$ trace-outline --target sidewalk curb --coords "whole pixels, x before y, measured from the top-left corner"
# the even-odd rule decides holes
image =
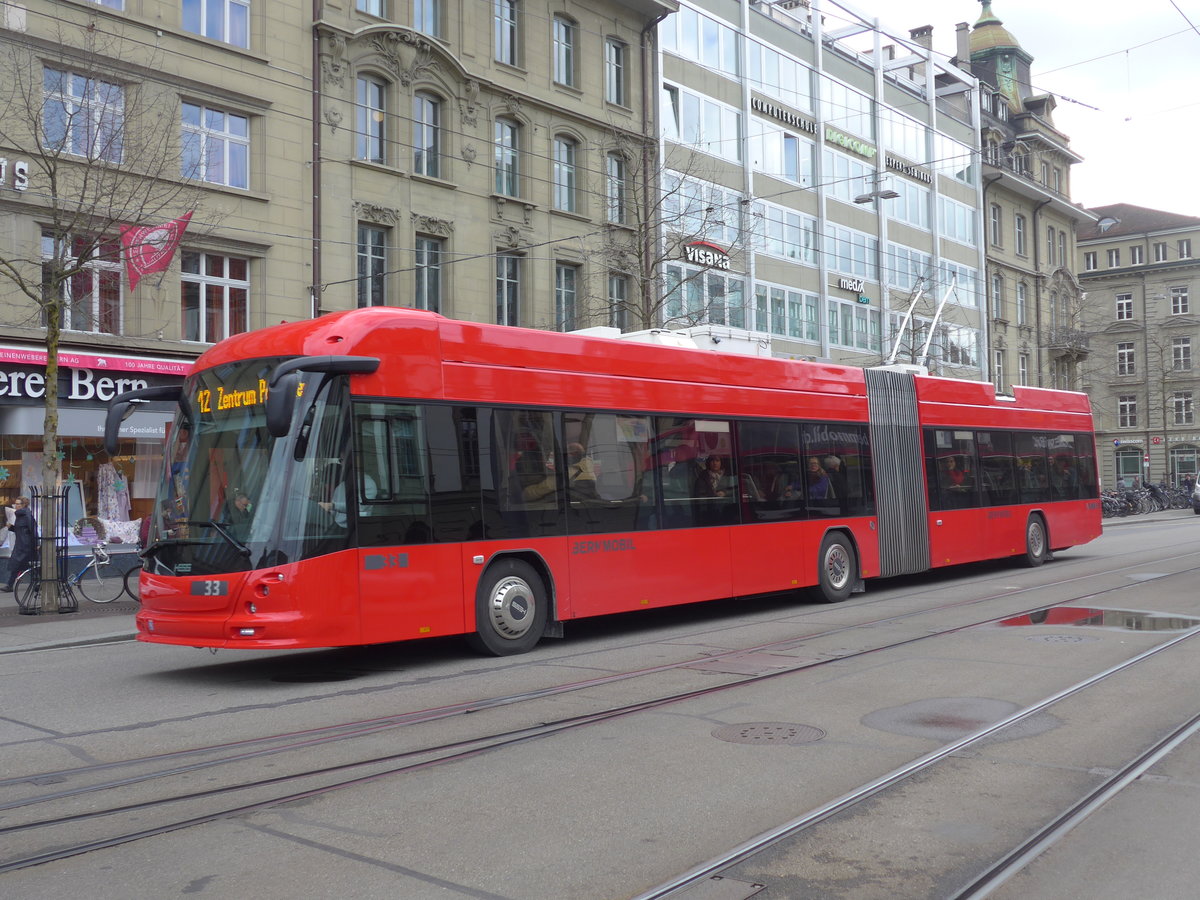
[[[131,641],[136,639],[136,631],[127,631],[58,640],[53,640],[8,647],[0,648],[0,655],[36,651],[62,649],[74,647]]]

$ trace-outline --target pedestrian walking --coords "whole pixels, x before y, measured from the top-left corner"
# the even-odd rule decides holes
[[[0,590],[12,592],[17,575],[32,564],[36,556],[38,543],[38,531],[32,511],[29,506],[29,498],[21,497],[14,501],[14,519],[13,532],[15,540],[10,556],[6,583]]]

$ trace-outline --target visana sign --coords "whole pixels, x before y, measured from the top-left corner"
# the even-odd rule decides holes
[[[730,256],[720,248],[707,242],[699,241],[685,245],[685,257],[687,262],[723,270],[729,270],[731,265]]]

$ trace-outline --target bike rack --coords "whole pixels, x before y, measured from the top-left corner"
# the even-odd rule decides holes
[[[30,491],[32,508],[40,527],[40,512],[42,502],[54,503],[55,534],[48,536],[39,534],[39,551],[32,564],[32,577],[37,588],[34,592],[32,605],[21,610],[22,614],[42,614],[41,585],[48,582],[58,584],[58,613],[63,614],[78,612],[78,601],[72,589],[69,579],[69,562],[67,541],[68,527],[68,488],[64,488],[61,493],[49,491],[43,492],[36,486],[32,486]],[[47,542],[54,542],[55,569],[54,578],[43,577],[41,549]]]

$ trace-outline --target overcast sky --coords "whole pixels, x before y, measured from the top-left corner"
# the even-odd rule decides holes
[[[993,13],[1033,59],[1031,80],[1037,93],[1054,93],[1059,101],[1053,117],[1055,126],[1069,137],[1071,149],[1085,160],[1072,167],[1072,200],[1089,207],[1123,202],[1200,218],[1200,30],[1200,0],[992,0]],[[877,14],[884,29],[905,37],[911,28],[932,24],[934,50],[954,55],[956,23],[966,21],[973,27],[983,8],[976,0],[850,0],[860,12]]]

